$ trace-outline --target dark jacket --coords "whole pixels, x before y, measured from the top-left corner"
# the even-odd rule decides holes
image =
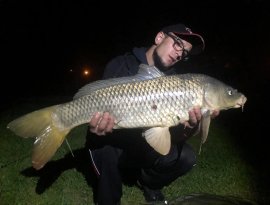
[[[113,78],[119,77],[130,76],[137,74],[139,67],[140,64],[149,64],[147,63],[146,54],[147,48],[143,47],[139,48],[135,47],[131,53],[130,52],[125,54],[125,55],[118,56],[109,62],[106,67],[103,76],[104,79]],[[174,68],[172,68],[165,72],[166,75],[176,74]]]

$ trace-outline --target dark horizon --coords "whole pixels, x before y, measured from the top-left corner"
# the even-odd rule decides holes
[[[101,78],[105,65],[110,59],[127,51],[131,51],[133,47],[148,46],[152,43],[154,36],[163,26],[181,22],[192,28],[193,32],[199,33],[205,38],[206,48],[204,53],[178,65],[180,72],[199,72],[211,75],[227,82],[246,92],[254,92],[254,87],[250,85],[251,79],[262,87],[268,86],[270,61],[269,54],[270,42],[269,38],[270,34],[269,28],[270,16],[264,0],[241,0],[239,5],[231,4],[216,6],[210,1],[200,6],[195,7],[187,6],[180,2],[174,3],[163,8],[151,4],[133,5],[115,11],[95,2],[83,0],[77,1],[28,1],[24,2],[13,0],[0,1],[2,25],[0,32],[2,59],[0,63],[1,69],[1,87],[4,98],[9,99],[20,97],[26,97],[48,95],[73,95],[80,87],[89,82]],[[91,69],[91,76],[82,76],[83,67]]]

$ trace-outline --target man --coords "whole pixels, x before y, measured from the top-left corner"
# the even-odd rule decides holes
[[[197,132],[198,123],[201,119],[201,113],[199,108],[195,108],[189,112],[189,121],[186,126],[182,125],[177,126],[170,129],[172,142],[170,152],[164,156],[156,152],[145,140],[141,135],[141,129],[130,129],[116,130],[112,131],[114,124],[114,118],[108,113],[96,113],[92,118],[90,122],[90,128],[87,136],[86,147],[90,152],[93,159],[93,165],[97,174],[97,182],[94,188],[94,200],[96,204],[103,205],[113,205],[120,204],[122,193],[122,183],[129,185],[136,185],[142,189],[146,202],[162,201],[166,200],[160,189],[168,185],[174,180],[190,171],[196,162],[196,156],[192,148],[185,141]],[[148,48],[134,48],[132,52],[112,59],[106,66],[103,79],[135,75],[138,71],[140,63],[147,64],[156,67],[163,72],[168,75],[175,73],[173,66],[178,62],[185,59],[190,55],[198,54],[204,50],[204,39],[199,35],[194,33],[183,24],[178,24],[165,27],[157,34],[154,40],[154,44]],[[217,110],[213,115],[219,115]]]

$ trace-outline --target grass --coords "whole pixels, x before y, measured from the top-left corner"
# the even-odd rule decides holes
[[[31,156],[32,146],[34,139],[23,139],[16,136],[8,130],[6,128],[7,123],[21,115],[42,107],[52,105],[61,102],[66,102],[68,99],[54,98],[34,99],[12,104],[0,115],[0,205],[21,204],[41,205],[50,204],[93,204],[91,182],[91,176],[88,176],[88,169],[90,169],[90,164],[85,153],[82,150],[85,140],[85,135],[87,127],[83,125],[76,128],[69,134],[68,139],[76,158],[72,158],[67,145],[64,142],[51,161],[40,171],[36,171],[31,168]],[[263,169],[257,170],[245,154],[245,149],[241,148],[235,139],[234,132],[228,128],[229,123],[224,123],[218,120],[213,120],[207,142],[202,146],[202,153],[198,155],[197,164],[191,172],[175,181],[169,186],[164,188],[164,193],[168,199],[173,199],[179,196],[194,193],[204,193],[215,194],[223,196],[233,196],[253,201],[262,204],[269,204],[270,200],[267,185],[268,178],[266,178],[268,171]],[[141,191],[135,187],[124,186],[122,200],[122,204],[141,204],[145,203]],[[196,136],[189,141],[198,151],[199,140]],[[218,118],[222,119],[222,115]]]

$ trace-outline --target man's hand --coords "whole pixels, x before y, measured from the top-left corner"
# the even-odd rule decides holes
[[[212,120],[213,119],[219,115],[220,111],[218,110],[214,110],[212,114],[211,115]]]
[[[197,126],[200,121],[202,116],[201,111],[199,107],[197,107],[193,108],[193,109],[189,111],[189,120],[186,124],[186,126],[190,128],[195,128],[193,127]]]
[[[193,109],[189,111],[189,120],[186,124],[186,126],[192,128],[196,126],[197,126],[200,121],[202,117],[201,111],[199,107],[197,107],[193,108]],[[219,115],[219,110],[214,110],[212,114],[211,113],[211,118],[213,119]]]
[[[104,135],[108,133],[112,132],[114,124],[115,124],[115,118],[112,116],[107,112],[103,113],[95,113],[93,117],[91,119],[89,124],[90,126],[90,131],[98,135]]]

